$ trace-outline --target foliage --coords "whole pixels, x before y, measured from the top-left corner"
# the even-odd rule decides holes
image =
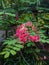
[[[10,54],[15,55],[17,52],[18,51],[22,50],[20,49],[24,47],[22,46],[21,42],[18,42],[18,40],[9,38],[10,39],[5,40],[3,44],[5,47],[4,46],[2,53],[1,51],[0,55],[4,55],[4,58],[8,58]]]
[[[0,0],[0,30],[5,30],[6,31],[6,38],[1,42],[1,44],[0,44],[0,65],[48,65],[49,64],[49,1],[48,0],[46,1],[46,0]],[[19,32],[16,32],[19,26],[20,26],[20,29],[19,30],[22,30],[21,32],[23,32],[24,27],[26,29],[27,28],[28,30],[27,30],[27,34],[29,33],[29,36],[31,36],[31,37],[28,37],[28,35],[26,35],[26,37],[23,36],[24,35],[24,33],[26,34],[26,32],[24,32],[23,34],[20,34],[20,31]],[[25,24],[25,27],[24,26],[21,28],[21,26],[22,24]],[[17,35],[16,34],[19,33],[19,36],[17,37]],[[26,23],[27,23],[27,25],[29,25],[29,26],[26,26]],[[28,24],[27,22],[31,22]],[[30,38],[30,40],[28,40],[28,38]],[[27,40],[25,39],[27,37]],[[30,25],[32,25],[31,27]],[[24,41],[22,42],[22,40]],[[32,23],[32,24],[29,24]],[[11,31],[11,30],[13,30]],[[38,35],[36,36],[36,35]],[[37,36],[39,36],[37,37]],[[46,3],[47,2],[47,3]],[[10,30],[10,31],[9,30]],[[4,37],[4,36],[3,36]],[[24,42],[25,41],[25,42]]]

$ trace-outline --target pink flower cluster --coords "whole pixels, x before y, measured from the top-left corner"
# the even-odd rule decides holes
[[[26,43],[29,35],[29,34],[26,27],[25,28],[25,24],[23,24],[19,26],[18,27],[16,30],[16,35],[19,39],[20,41],[25,43],[25,41]]]
[[[29,39],[33,42],[38,42],[40,39],[41,38],[37,35],[33,35],[35,36],[30,36]]]
[[[27,23],[19,25],[16,30],[16,37],[18,37],[21,42],[25,43],[29,40],[33,42],[38,42],[40,39],[39,35],[36,35],[32,36],[29,34],[27,26],[31,26],[32,28],[33,24],[32,26],[32,22],[27,22]]]

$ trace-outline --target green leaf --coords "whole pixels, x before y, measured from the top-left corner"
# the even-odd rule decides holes
[[[17,47],[13,47],[12,49],[16,51],[20,51],[21,49]]]
[[[7,52],[4,51],[2,52],[0,52],[0,55],[3,55]]]
[[[22,47],[23,48],[23,46],[22,46],[21,42],[18,41],[17,39],[7,38],[7,40],[5,40],[3,44],[5,45],[5,48],[3,48],[3,50],[5,53],[3,53],[1,52],[3,56],[5,54],[5,56],[4,57],[6,58],[6,57],[8,57],[8,56],[6,56],[7,55],[9,54],[10,55],[10,53],[11,53],[12,55],[15,55],[17,53],[17,51],[20,51]],[[9,53],[9,52],[11,52]],[[6,54],[7,53],[7,54]]]
[[[45,43],[47,41],[43,39],[40,39],[40,43],[41,42]]]
[[[16,53],[16,51],[12,50],[10,50],[10,53],[13,55],[17,54]]]
[[[47,39],[47,43],[49,43],[49,39]]]
[[[5,40],[4,44],[6,44],[10,45],[16,43],[16,39],[7,39],[9,40]]]
[[[10,54],[10,52],[6,52],[6,55],[5,53],[4,58],[8,58]]]
[[[10,39],[6,39],[4,42],[4,44],[8,44],[9,45],[17,43],[16,44],[18,43],[21,44],[23,42],[18,41],[20,40],[14,39],[8,38]]]
[[[35,43],[32,43],[32,46],[35,46]]]
[[[15,14],[9,13],[5,13],[5,14],[10,16],[15,17]]]
[[[0,15],[4,14],[2,13],[4,12],[0,12]]]
[[[19,44],[17,44],[14,46],[21,48],[23,48],[23,46]]]
[[[20,48],[19,47],[9,46],[7,47],[10,49],[12,49],[16,51],[20,51]],[[10,51],[10,50],[9,49],[9,51]]]
[[[27,47],[34,46],[35,46],[35,44],[31,42],[28,42],[27,45]]]
[[[31,43],[27,43],[27,47],[30,47],[31,45]]]
[[[49,39],[40,39],[40,42],[47,43],[49,43]]]
[[[40,52],[40,49],[36,48],[35,50],[36,52]]]

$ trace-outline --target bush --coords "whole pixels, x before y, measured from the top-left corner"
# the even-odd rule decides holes
[[[38,0],[39,1],[35,0],[25,0],[27,1],[23,0],[18,0],[20,1],[16,0],[11,1],[13,0],[0,0],[0,30],[4,30],[5,32],[5,36],[3,33],[2,38],[4,38],[0,43],[0,65],[48,65],[49,63],[49,13],[48,13],[49,11],[48,6],[49,6],[46,2],[45,0],[40,0],[42,1]],[[49,4],[49,1],[47,1],[48,2]]]

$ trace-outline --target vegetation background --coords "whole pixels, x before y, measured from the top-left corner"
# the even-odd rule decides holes
[[[49,0],[0,0],[0,65],[48,65],[49,63]],[[26,23],[28,21],[32,21],[35,26],[37,26],[37,27],[39,31],[39,32],[43,32],[40,34],[41,39],[42,40],[36,44],[36,49],[33,42],[33,44],[30,42],[28,42],[25,46],[23,50],[22,51],[22,46],[18,40],[14,38],[15,31],[18,25],[20,25],[22,23]],[[42,45],[41,45],[41,41],[42,42],[42,44],[44,45],[44,49]],[[33,34],[34,34],[34,32],[30,32]],[[10,46],[12,45],[14,44],[14,46]],[[17,47],[18,45],[18,49]]]

